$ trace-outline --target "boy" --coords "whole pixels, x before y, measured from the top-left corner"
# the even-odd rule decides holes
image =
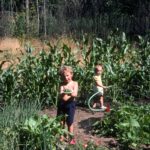
[[[69,66],[64,66],[60,69],[60,73],[62,80],[62,82],[60,86],[60,98],[58,104],[57,116],[62,115],[67,115],[66,119],[62,120],[62,124],[64,128],[65,127],[65,123],[67,123],[68,129],[68,130],[72,135],[73,133],[73,124],[75,112],[76,103],[75,102],[75,98],[77,97],[78,91],[78,83],[72,79],[73,77],[73,71],[71,67]],[[70,144],[75,144],[75,140],[73,139],[71,139]],[[63,138],[63,136],[61,139],[62,142]]]
[[[103,93],[104,95],[104,89],[108,88],[107,87],[103,85],[102,81],[101,76],[103,72],[103,66],[100,64],[99,64],[95,66],[95,73],[93,77],[94,81],[94,89],[93,89],[95,93],[98,92],[99,92],[97,95],[98,98],[100,102],[100,108],[102,109],[106,109],[106,107],[104,105],[104,98]],[[97,107],[96,106],[96,103],[94,103],[93,108]]]

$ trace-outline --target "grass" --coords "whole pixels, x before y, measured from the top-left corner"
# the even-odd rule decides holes
[[[40,107],[36,104],[38,103],[21,103],[19,104],[9,105],[4,108],[2,112],[1,110],[0,117],[0,138],[1,136],[0,144],[0,148],[3,149],[7,150],[8,149],[12,150],[16,147],[17,147],[19,140],[17,128],[18,127],[23,123],[25,122],[25,120],[34,115],[39,113]]]

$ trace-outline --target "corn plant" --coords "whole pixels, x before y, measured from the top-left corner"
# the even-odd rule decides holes
[[[24,120],[28,118],[27,114],[32,115],[31,110],[25,108],[29,104],[37,104],[32,106],[34,111],[37,106],[46,106],[57,105],[57,103],[59,92],[59,86],[60,82],[59,69],[62,65],[69,65],[73,67],[74,71],[74,80],[78,81],[79,87],[78,102],[82,104],[86,104],[86,100],[90,95],[93,84],[92,76],[94,75],[94,67],[95,63],[102,63],[104,66],[104,73],[102,77],[104,85],[113,85],[107,92],[107,98],[115,102],[123,102],[142,98],[146,99],[150,99],[150,76],[149,72],[150,68],[150,44],[148,39],[145,39],[139,36],[138,39],[139,41],[135,44],[128,40],[125,33],[120,33],[117,29],[116,32],[112,32],[106,39],[97,38],[89,39],[85,37],[79,42],[80,46],[79,52],[82,57],[81,66],[79,60],[73,56],[71,48],[65,44],[61,47],[57,45],[52,46],[50,43],[47,43],[49,47],[49,51],[41,50],[39,54],[35,56],[29,53],[23,58],[17,66],[11,66],[9,69],[5,70],[0,69],[0,111],[2,112],[1,119],[1,143],[6,140],[2,146],[7,150],[11,143],[13,150],[13,145],[17,145],[19,134],[16,132],[14,123],[24,123]],[[149,136],[147,133],[148,129],[149,117],[142,107],[133,106],[133,110],[129,107],[119,107],[117,112],[112,111],[111,119],[106,119],[104,122],[104,128],[107,127],[103,131],[109,132],[125,143],[135,146],[141,140],[144,144],[148,143]],[[37,146],[40,147],[39,140],[43,134],[38,135]],[[137,113],[137,108],[141,111],[141,115],[138,113],[136,117],[132,112]],[[27,138],[25,144],[30,144]],[[141,134],[139,138],[137,138],[137,134]],[[112,126],[112,121],[116,126]],[[110,129],[107,128],[109,125]]]
[[[80,60],[79,60],[72,55],[71,48],[65,44],[61,47],[56,45],[53,46],[48,43],[49,49],[48,53],[43,50],[36,57],[29,53],[25,58],[21,60],[20,64],[14,68],[13,67],[5,71],[1,71],[0,78],[2,101],[5,103],[14,103],[14,100],[18,102],[23,101],[38,101],[39,104],[43,102],[43,106],[48,105],[57,105],[57,101],[59,92],[59,86],[60,80],[59,73],[59,68],[63,65],[71,65],[74,70],[74,79],[79,82],[79,101],[85,103],[88,96],[91,91],[93,84],[92,77],[94,73],[94,67],[95,63],[102,63],[104,66],[104,70],[103,79],[105,85],[114,85],[107,91],[107,97],[113,101],[121,101],[128,100],[132,99],[149,98],[149,91],[150,76],[148,71],[150,62],[149,47],[149,42],[140,37],[138,43],[135,47],[126,37],[125,33],[120,33],[117,29],[116,32],[112,32],[105,40],[100,38],[93,38],[93,40],[89,40],[88,37],[83,37],[83,40],[79,42],[81,49],[78,49],[82,56],[82,65],[79,65]]]

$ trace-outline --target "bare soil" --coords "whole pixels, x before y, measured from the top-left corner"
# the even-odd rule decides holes
[[[91,131],[92,127],[92,125],[94,122],[99,120],[103,118],[104,117],[104,113],[102,112],[96,112],[94,113],[89,110],[90,109],[79,107],[77,107],[75,116],[74,125],[74,130],[75,138],[76,140],[82,142],[80,143],[87,144],[88,142],[92,142],[98,146],[99,145],[107,147],[110,147],[110,144],[112,147],[112,143],[115,143],[114,147],[115,145],[116,147],[116,142],[114,138],[104,137],[99,137],[95,135],[92,135]],[[56,108],[48,108],[50,109],[45,109],[44,108],[43,113],[46,114],[51,117],[55,117],[56,115]]]
[[[49,46],[45,43],[43,42],[39,39],[21,39],[5,37],[6,38],[0,38],[0,66],[2,63],[2,69],[6,69],[10,67],[12,65],[18,64],[19,63],[21,58],[25,55],[26,55],[26,45],[28,45],[35,49],[33,50],[32,54],[34,55],[38,55],[41,50],[49,51]],[[51,43],[52,47],[53,45],[57,45],[58,47],[62,47],[64,43],[65,44],[70,48],[71,48],[73,55],[77,57],[75,58],[78,58],[78,60],[82,61],[81,58],[82,60],[80,53],[80,49],[78,45],[77,45],[73,39],[65,37],[61,36],[63,37],[47,39],[47,42]]]

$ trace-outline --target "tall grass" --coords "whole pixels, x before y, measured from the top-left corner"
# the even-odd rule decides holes
[[[0,116],[0,149],[11,150],[15,150],[18,148],[19,142],[19,134],[17,129],[19,125],[23,124],[25,121],[27,119],[32,116],[39,113],[40,107],[36,102],[28,102],[24,103],[23,101],[23,103],[11,105],[8,105],[4,107],[3,111],[1,111]]]

